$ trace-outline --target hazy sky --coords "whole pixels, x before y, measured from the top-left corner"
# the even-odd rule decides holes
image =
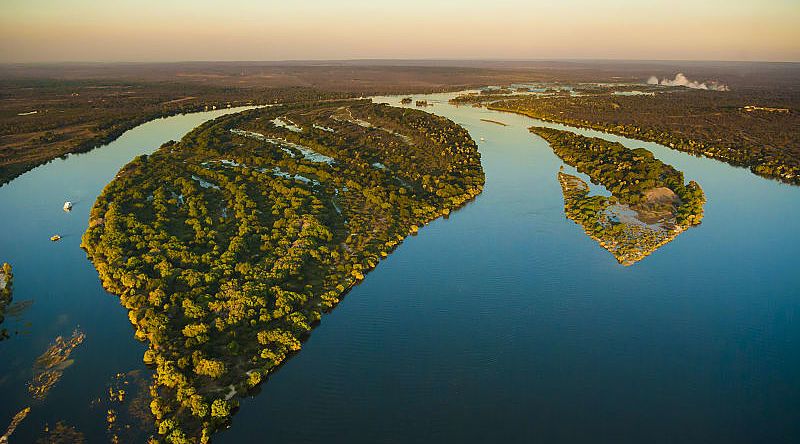
[[[632,1],[568,0],[552,1],[522,0],[368,0],[261,0],[0,0],[0,62],[59,61],[143,61],[395,58],[596,58],[800,61],[800,0],[714,0]]]

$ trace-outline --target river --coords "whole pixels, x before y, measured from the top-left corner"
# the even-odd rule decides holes
[[[800,247],[800,188],[757,177],[747,170],[673,151],[661,146],[585,130],[574,131],[646,148],[702,185],[708,199],[704,221],[634,266],[624,267],[565,216],[557,173],[562,163],[543,140],[527,132],[534,119],[477,108],[447,104],[448,93],[414,97],[434,104],[426,109],[465,126],[479,145],[487,180],[484,193],[447,219],[436,220],[409,239],[367,276],[314,331],[302,350],[261,386],[259,395],[244,400],[231,428],[217,435],[215,442],[325,443],[644,442],[800,442],[800,275],[795,255]],[[0,258],[15,265],[15,300],[35,300],[19,321],[8,319],[9,326],[21,325],[23,332],[0,344],[0,425],[29,402],[24,385],[33,361],[55,337],[80,325],[88,336],[72,355],[75,361],[43,403],[37,403],[14,437],[28,443],[45,421],[66,420],[96,442],[105,439],[105,412],[90,406],[117,372],[142,368],[143,349],[116,298],[104,292],[90,263],[78,246],[94,198],[124,163],[214,116],[203,113],[158,120],[134,129],[106,147],[37,168],[0,189]],[[61,211],[63,200],[77,201],[72,214]],[[398,96],[374,99],[400,106]],[[48,239],[56,232],[65,237],[56,244]]]

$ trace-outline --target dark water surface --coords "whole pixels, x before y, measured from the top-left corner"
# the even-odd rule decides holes
[[[565,216],[557,173],[561,163],[544,141],[526,131],[534,119],[445,103],[448,95],[418,96],[436,104],[427,111],[445,116],[466,127],[479,144],[486,173],[485,192],[464,208],[425,227],[391,254],[321,322],[301,351],[261,386],[261,394],[243,401],[230,429],[216,436],[215,443],[319,443],[668,442],[695,443],[800,442],[800,224],[800,189],[754,176],[746,170],[672,151],[655,144],[602,135],[632,147],[643,146],[699,183],[708,197],[704,221],[634,266],[624,267]],[[44,422],[64,419],[102,443],[105,413],[89,406],[115,373],[140,368],[144,346],[133,339],[133,331],[116,298],[105,293],[78,243],[95,197],[123,163],[194,127],[209,116],[186,116],[153,122],[130,132],[109,147],[42,167],[0,189],[0,258],[15,265],[15,300],[34,299],[34,305],[21,317],[32,324],[23,333],[0,344],[0,427],[28,402],[25,387],[33,360],[57,334],[67,334],[79,323],[88,338],[72,355],[76,360],[43,403],[34,403],[32,413],[17,433],[25,443]],[[59,209],[66,199],[78,201],[71,215]],[[56,231],[65,237],[59,244],[47,240]],[[482,121],[481,117],[508,123],[507,127]],[[377,99],[399,105],[399,97]]]

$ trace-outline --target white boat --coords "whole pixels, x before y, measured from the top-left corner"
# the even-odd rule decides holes
[[[69,210],[70,212],[73,206],[72,202],[68,201],[66,201],[63,206],[63,210],[68,212]]]

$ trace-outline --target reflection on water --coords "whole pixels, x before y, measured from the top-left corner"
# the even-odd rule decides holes
[[[38,442],[50,443],[79,444],[83,444],[85,441],[85,435],[74,427],[69,425],[62,421],[57,421],[54,426],[45,425],[42,436]]]
[[[6,309],[4,325],[0,329],[0,342],[4,339],[9,339],[17,335],[27,335],[31,333],[32,329],[32,323],[26,320],[23,316],[33,303],[34,301],[29,299],[15,302],[9,305]]]
[[[148,441],[148,437],[158,434],[154,429],[155,419],[152,415],[150,408],[151,397],[149,391],[150,376],[141,370],[137,369],[115,375],[108,383],[106,393],[94,400],[91,406],[101,414],[106,414],[107,434],[109,442],[135,443]]]
[[[34,375],[28,386],[29,393],[34,400],[41,400],[45,398],[52,387],[60,380],[64,370],[74,364],[74,360],[69,358],[75,348],[81,344],[85,338],[85,334],[76,328],[68,340],[59,335],[46,351],[36,359],[34,366]]]

